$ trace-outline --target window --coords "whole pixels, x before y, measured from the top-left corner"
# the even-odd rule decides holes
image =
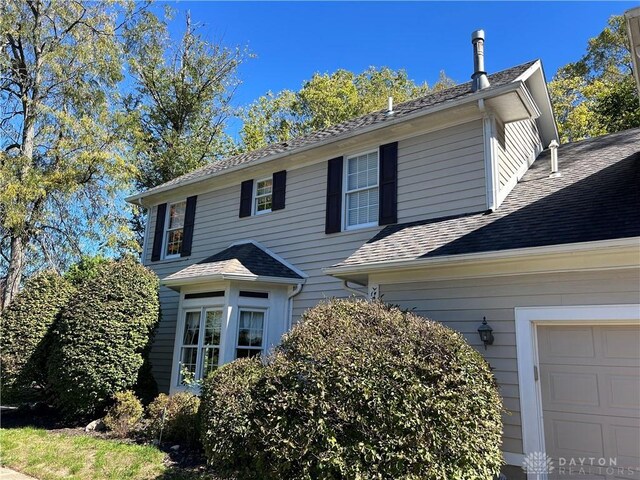
[[[256,185],[254,197],[254,210],[256,215],[271,212],[272,206],[272,196],[273,182],[271,178],[256,181]]]
[[[345,169],[345,228],[378,225],[378,202],[379,196],[378,181],[379,177],[378,170],[378,151],[367,153],[347,158]]]
[[[182,384],[186,378],[196,380],[204,378],[219,365],[221,335],[222,309],[203,309],[186,311],[180,356],[179,384]]]
[[[184,226],[186,206],[186,201],[179,202],[170,204],[167,213],[168,217],[165,223],[166,227],[165,238],[165,252],[164,257],[167,258],[175,257],[180,255],[182,247]]]
[[[260,355],[263,349],[263,338],[265,319],[265,311],[261,310],[251,310],[241,309],[239,315],[239,323],[237,345],[236,354],[236,358],[249,357]]]

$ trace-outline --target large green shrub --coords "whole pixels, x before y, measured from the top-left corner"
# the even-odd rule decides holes
[[[252,478],[252,473],[259,474],[255,467],[260,447],[257,434],[257,425],[253,420],[254,405],[252,395],[257,382],[262,378],[264,367],[258,358],[241,358],[216,370],[204,380],[200,407],[201,427],[201,440],[209,463],[215,467],[219,473],[226,475],[238,474],[238,478]]]
[[[2,401],[6,403],[16,403],[41,399],[46,380],[45,367],[47,349],[50,339],[48,333],[51,326],[73,292],[73,287],[63,278],[54,271],[45,271],[29,279],[22,290],[0,316],[1,322],[0,347],[0,362]]]
[[[224,368],[205,382],[203,405],[203,442],[210,462],[215,466],[220,460],[226,469],[245,472],[244,478],[333,479],[347,478],[460,479],[490,478],[499,472],[501,463],[502,403],[488,364],[459,334],[437,323],[377,302],[335,300],[318,306],[305,313],[301,322],[287,335],[263,368],[255,368],[249,376],[246,367]]]
[[[82,282],[62,314],[56,328],[53,347],[48,370],[49,381],[55,393],[58,406],[66,415],[93,415],[103,409],[116,392],[131,389],[137,382],[140,368],[143,364],[145,351],[159,316],[158,281],[156,275],[132,259],[126,258],[120,261],[106,263],[98,267],[100,273]]]
[[[178,444],[184,447],[191,447],[199,444],[199,429],[200,425],[198,412],[200,404],[200,398],[192,393],[184,392],[179,392],[172,395],[161,394],[147,406],[147,418],[146,433],[151,439],[166,441]]]

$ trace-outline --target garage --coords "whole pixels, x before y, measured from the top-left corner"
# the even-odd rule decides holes
[[[640,325],[545,325],[537,326],[539,382],[542,405],[543,428],[546,454],[553,459],[556,469],[549,477],[594,478],[638,478],[640,462]]]

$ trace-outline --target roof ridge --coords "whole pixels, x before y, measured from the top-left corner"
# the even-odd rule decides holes
[[[395,115],[386,115],[386,109],[376,110],[308,133],[283,142],[277,142],[266,145],[257,149],[244,152],[211,162],[187,173],[133,196],[132,199],[155,193],[168,187],[178,186],[186,180],[220,172],[229,168],[252,162],[268,156],[289,153],[306,146],[312,146],[316,142],[333,137],[337,140],[343,135],[350,133],[371,125],[382,124],[389,118],[399,118],[419,110],[424,109],[474,93],[471,89],[471,80],[442,90],[432,91],[425,95],[397,104],[394,108]],[[533,60],[493,73],[489,75],[489,81],[494,80],[493,84],[484,91],[511,83],[539,60]],[[511,72],[519,72],[512,78],[500,78]]]

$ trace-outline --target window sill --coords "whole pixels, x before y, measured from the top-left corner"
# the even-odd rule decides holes
[[[344,232],[357,231],[361,230],[378,228],[379,226],[378,222],[373,223],[361,224],[350,226],[346,226],[343,230]]]
[[[179,256],[165,258],[155,261],[150,260],[147,264],[148,265],[167,263],[190,259],[191,256],[184,256],[184,257],[177,255]]]

